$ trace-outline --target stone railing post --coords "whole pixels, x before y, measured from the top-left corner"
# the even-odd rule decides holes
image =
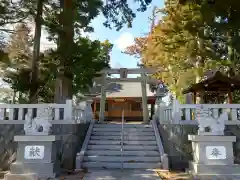
[[[179,124],[179,122],[181,119],[181,113],[180,104],[178,100],[176,98],[173,102],[172,111],[172,115],[171,119],[173,124]]]
[[[57,158],[57,143],[60,139],[59,137],[51,134],[52,125],[49,121],[53,119],[53,108],[47,107],[39,110],[36,117],[32,119],[32,112],[30,111],[26,114],[24,127],[25,135],[14,136],[14,141],[18,142],[18,147],[16,161],[10,165],[10,173],[6,174],[4,177],[5,180],[30,179],[33,180],[54,178],[59,175],[60,171],[60,164]]]
[[[66,103],[64,109],[64,120],[72,120],[73,112],[73,104],[72,100],[66,100]]]
[[[225,122],[228,117],[226,111],[217,119],[213,118],[209,113],[208,108],[201,105],[197,109],[197,118],[199,125],[198,135],[188,135],[188,140],[192,141],[193,157],[193,161],[189,162],[189,168],[190,172],[194,177],[196,179],[240,179],[240,164],[234,164],[233,143],[237,141],[235,136],[224,136]]]
[[[93,120],[93,115],[92,104],[93,100],[89,99],[88,101],[87,99],[86,110],[86,116],[87,120],[86,118],[87,122],[91,122],[89,121]]]
[[[166,105],[164,102],[160,102],[158,106],[159,106],[158,109],[157,115],[159,116],[159,120],[160,124],[164,122],[166,122],[166,121],[165,117],[166,119],[165,112],[166,111],[164,111],[167,106]]]

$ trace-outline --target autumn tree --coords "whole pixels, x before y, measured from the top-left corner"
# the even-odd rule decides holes
[[[12,34],[10,37],[9,41],[6,46],[5,51],[8,55],[8,61],[3,64],[4,67],[8,67],[5,70],[4,77],[5,81],[11,84],[11,88],[13,89],[15,93],[20,92],[20,97],[21,99],[22,95],[27,96],[28,94],[29,83],[26,79],[25,77],[29,76],[30,71],[31,57],[32,38],[30,34],[31,30],[30,29],[26,24],[22,23],[15,27],[16,31],[16,33]],[[12,79],[16,79],[14,83],[13,84]]]
[[[179,4],[178,0],[174,1],[165,1],[165,8],[158,10],[162,15],[162,19],[152,29],[147,37],[143,37],[142,46],[139,42],[140,38],[136,39],[135,48],[134,46],[127,49],[128,52],[139,53],[142,61],[146,66],[163,67],[169,71],[165,72],[156,75],[158,78],[163,79],[173,93],[179,98],[183,100],[183,97],[181,93],[182,89],[193,83],[198,82],[202,79],[205,71],[212,69],[221,69],[225,70],[229,65],[228,59],[224,58],[226,51],[225,47],[220,47],[219,43],[222,39],[221,33],[221,29],[207,25],[202,16],[201,7],[195,4]]]

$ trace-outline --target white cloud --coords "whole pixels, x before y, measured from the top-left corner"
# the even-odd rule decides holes
[[[132,34],[128,32],[124,32],[126,33],[121,34],[117,40],[115,42],[115,46],[116,44],[118,48],[122,51],[123,51],[129,46],[133,45],[134,43],[134,38]]]

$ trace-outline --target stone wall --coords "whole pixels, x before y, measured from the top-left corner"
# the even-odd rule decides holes
[[[80,153],[81,147],[82,145],[89,126],[89,122],[88,124],[64,125],[54,125],[53,128],[53,134],[58,135],[62,135],[61,138],[61,140],[58,145],[58,151],[59,149],[58,157],[61,163],[61,168],[70,170],[75,169],[75,165],[76,155],[79,151]]]
[[[61,140],[58,144],[58,157],[61,162],[61,167],[65,169],[74,169],[75,167],[75,163],[76,153],[80,151],[83,142],[88,128],[89,124],[78,124],[76,125],[53,125],[53,134],[56,135],[62,135]],[[9,165],[15,160],[17,147],[17,143],[13,141],[14,139],[14,135],[22,135],[24,134],[23,125],[0,125],[0,169],[5,170],[9,169]]]
[[[23,135],[24,133],[23,129],[23,125],[2,125],[1,123],[0,128],[0,169],[5,170],[7,170],[12,162],[15,161],[17,145],[17,143],[13,141],[14,139],[14,135]]]
[[[168,154],[169,158],[169,165],[171,169],[180,170],[184,170],[189,167],[188,166],[188,161],[192,160],[192,150],[191,143],[188,139],[188,134],[196,135],[197,133],[197,129],[198,129],[196,125],[158,125],[161,136],[165,152]],[[236,163],[240,164],[240,126],[232,125],[227,125],[225,131],[225,135],[233,135],[237,137],[237,141],[238,142],[234,143],[234,147],[235,163]]]
[[[237,142],[233,143],[234,150],[235,162],[236,164],[240,164],[240,125],[227,125],[225,129],[225,135],[232,136],[236,136],[236,141]]]

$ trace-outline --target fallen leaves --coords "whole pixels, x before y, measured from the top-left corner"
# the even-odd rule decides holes
[[[180,172],[176,172],[166,171],[161,170],[157,171],[157,173],[162,180],[190,180],[190,175],[188,173]]]

